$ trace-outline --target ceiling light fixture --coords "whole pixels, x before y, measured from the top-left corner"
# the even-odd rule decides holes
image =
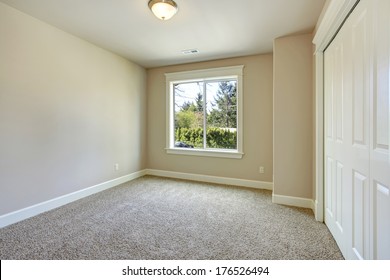
[[[176,13],[178,9],[178,8],[177,4],[172,0],[150,0],[148,4],[149,7],[156,17],[162,20],[167,20],[173,17]]]

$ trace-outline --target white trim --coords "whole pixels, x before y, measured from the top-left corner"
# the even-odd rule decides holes
[[[324,81],[324,69],[323,52],[317,52],[315,55],[315,67],[316,65],[315,74],[315,167],[315,184],[316,194],[315,198],[316,203],[314,208],[314,212],[316,220],[320,222],[324,222],[324,188],[323,184],[324,180],[324,133],[323,134],[324,126]]]
[[[312,200],[313,204],[312,203],[312,207],[316,220],[319,222],[324,222],[324,219],[323,208],[320,208],[318,200]],[[322,214],[322,218],[321,220],[317,218],[318,216],[318,212],[320,209]],[[323,203],[320,204],[323,205]]]
[[[272,196],[272,202],[278,204],[293,206],[305,208],[313,209],[314,205],[314,203],[312,199],[311,199],[296,197],[289,196],[277,195],[273,193]]]
[[[212,157],[227,158],[231,158],[240,159],[243,157],[243,153],[240,153],[236,150],[231,151],[227,150],[216,150],[196,149],[176,148],[167,148],[166,151],[169,154],[188,155],[195,156]]]
[[[239,76],[243,74],[244,65],[237,65],[239,66],[234,66],[214,68],[195,70],[177,72],[169,73],[165,73],[166,79],[168,82],[175,81],[181,81],[183,82],[196,81],[200,79],[205,81],[209,79],[213,79],[217,77],[228,77]]]
[[[26,219],[37,215],[80,199],[116,186],[143,176],[147,173],[144,170],[136,172],[118,178],[95,185],[72,193],[68,194],[28,207],[0,216],[0,229],[6,226]]]
[[[155,176],[172,178],[189,180],[196,181],[212,183],[228,185],[247,187],[251,188],[271,190],[273,189],[273,182],[267,182],[251,180],[240,179],[223,177],[204,175],[187,173],[183,173],[170,171],[150,169],[146,169],[146,174]]]
[[[317,23],[318,28],[313,40],[313,42],[316,46],[316,52],[318,51],[323,52],[334,36],[352,9],[359,0],[331,0],[323,17],[321,21]]]
[[[220,78],[230,78],[237,79],[237,153],[233,158],[242,158],[243,152],[243,98],[243,74],[244,65],[238,65],[236,66],[222,67],[179,72],[169,73],[165,73],[166,79],[166,151],[170,154],[174,150],[176,150],[174,146],[174,117],[173,119],[174,111],[173,88],[173,84],[178,82],[205,81],[214,80]],[[206,151],[193,150],[192,152],[183,153],[179,152],[173,152],[176,154],[180,154],[202,156],[213,156],[222,157],[217,154]],[[222,156],[228,158],[233,156]],[[241,154],[241,157],[236,156]]]

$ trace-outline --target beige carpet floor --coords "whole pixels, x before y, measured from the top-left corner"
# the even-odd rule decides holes
[[[217,259],[265,259],[269,260],[286,259],[342,259],[342,255],[333,238],[325,225],[315,221],[312,210],[271,204],[271,191],[208,184],[146,176],[138,179],[9,226],[0,230],[0,259],[194,259],[198,260]]]

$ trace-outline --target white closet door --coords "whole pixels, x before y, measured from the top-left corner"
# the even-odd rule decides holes
[[[339,33],[326,52],[324,56],[325,62],[325,135],[325,161],[324,165],[325,169],[325,221],[338,244],[341,250],[345,252],[344,223],[344,215],[343,202],[345,181],[346,177],[344,173],[346,164],[345,159],[348,159],[345,154],[347,142],[345,138],[344,125],[345,116],[343,104],[345,104],[343,83],[345,58],[344,52],[345,48],[344,33]]]
[[[390,1],[378,0],[361,0],[326,51],[324,56],[325,72],[325,140],[325,221],[344,255],[348,259],[390,259],[390,101],[389,97],[390,79]]]
[[[369,158],[370,154],[370,123],[369,119],[370,109],[370,96],[372,92],[371,80],[372,76],[371,56],[372,50],[370,47],[372,41],[370,5],[369,1],[362,1],[356,8],[350,17],[347,26],[346,24],[347,39],[350,43],[349,54],[349,61],[347,70],[350,74],[346,81],[351,97],[345,106],[350,107],[347,121],[351,129],[351,141],[349,146],[348,156],[351,160],[351,168],[348,172],[352,179],[351,184],[351,193],[350,197],[351,201],[347,198],[345,202],[347,209],[351,214],[352,228],[352,235],[347,238],[347,245],[348,251],[346,256],[350,259],[370,259],[369,235],[370,225],[370,162]]]
[[[386,0],[375,0],[373,4],[374,31],[375,41],[373,45],[373,61],[374,65],[373,94],[371,98],[372,109],[371,112],[371,134],[370,161],[370,172],[371,176],[370,184],[372,188],[372,213],[371,230],[370,234],[372,237],[371,243],[372,251],[371,249],[372,258],[377,259],[390,259],[390,149],[390,77],[390,1]]]

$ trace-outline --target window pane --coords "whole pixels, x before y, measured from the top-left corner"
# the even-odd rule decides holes
[[[208,82],[206,85],[207,109],[207,121],[206,142],[207,148],[237,149],[237,80],[226,80],[228,81]]]
[[[203,124],[204,120],[203,103],[203,82],[193,82],[191,83],[184,83],[174,84],[175,119],[175,147],[186,148],[203,148]]]

